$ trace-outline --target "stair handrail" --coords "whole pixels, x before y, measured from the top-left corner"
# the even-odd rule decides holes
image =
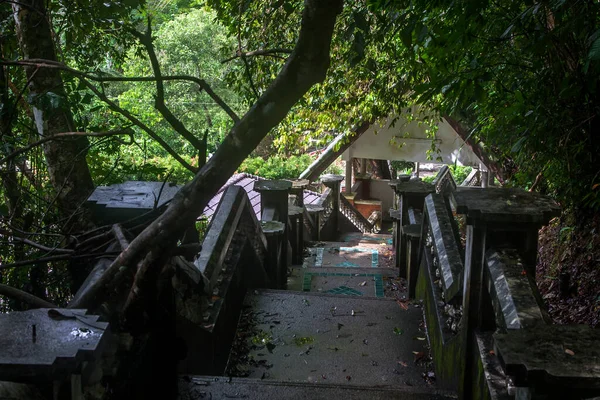
[[[375,229],[375,224],[370,223],[368,219],[362,215],[346,197],[342,195],[340,198],[340,210],[361,232],[366,233],[373,233]]]
[[[212,219],[203,242],[201,251],[194,264],[199,271],[207,278],[210,285],[208,289],[212,292],[218,281],[224,261],[231,247],[236,247],[233,238],[236,233],[244,223],[246,229],[252,230],[252,235],[248,235],[248,239],[252,242],[252,248],[256,249],[258,257],[263,259],[267,249],[267,240],[263,233],[247,195],[243,188],[234,185],[227,188]]]
[[[478,169],[473,168],[469,174],[463,181],[463,182],[459,185],[463,187],[466,186],[481,186],[481,171]]]
[[[432,182],[435,188],[437,193],[442,193],[442,194],[456,190],[457,185],[452,175],[450,168],[445,164],[438,172],[438,173]]]

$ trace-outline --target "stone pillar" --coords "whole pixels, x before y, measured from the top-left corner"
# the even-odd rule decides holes
[[[402,227],[408,223],[408,207],[422,210],[425,197],[429,194],[435,192],[434,186],[420,180],[410,180],[406,181],[406,174],[403,179],[390,182],[390,186],[394,189],[398,203],[397,214],[391,216],[397,220],[394,233],[395,241],[395,265],[398,269],[400,277],[407,278],[407,246],[406,237],[401,234]]]
[[[267,240],[267,261],[266,259],[267,274],[269,278],[269,287],[276,289],[285,289],[287,286],[287,258],[280,257],[280,253],[285,249],[287,249],[287,241],[281,240],[284,238],[285,226],[282,222],[276,221],[261,221],[262,230]]]
[[[275,210],[275,216],[274,220],[283,223],[284,227],[281,240],[280,260],[287,273],[288,235],[288,231],[286,228],[288,224],[288,206],[289,208],[288,197],[293,184],[289,181],[281,180],[265,180],[261,181],[256,181],[253,189],[261,194],[261,220],[265,221],[265,210],[270,209]]]
[[[420,170],[420,164],[419,162],[415,162],[415,177],[419,178]]]
[[[362,157],[360,164],[360,175],[363,175],[363,177],[366,173],[366,169],[367,159],[363,158]]]
[[[313,204],[307,204],[305,207],[310,218],[311,218],[312,224],[314,224],[313,229],[310,233],[311,233],[310,240],[315,241],[320,241],[320,214],[324,211],[323,207]]]
[[[304,241],[303,234],[304,229],[303,212],[303,208],[296,206],[289,206],[289,216],[290,228],[289,237],[292,250],[292,263],[296,265],[302,264],[303,258]]]
[[[254,182],[254,190],[261,194],[261,219],[263,219],[262,214],[267,207],[275,209],[278,215],[277,220],[281,222],[287,223],[288,209],[288,196],[292,187],[292,183],[290,181],[280,180],[264,180]]]
[[[340,211],[340,193],[341,183],[345,178],[341,175],[327,174],[320,177],[321,183],[332,190],[332,212],[330,216],[334,221],[335,232],[337,232],[339,227],[339,222],[338,215]]]
[[[353,158],[350,158],[346,163],[345,187],[345,193],[347,194],[351,194],[352,192],[352,173],[353,167],[352,169]]]
[[[489,171],[488,173],[487,167],[482,164],[480,166],[480,173],[481,187],[483,188],[487,188],[489,183]]]
[[[292,185],[291,190],[291,194],[296,195],[296,203],[298,207],[304,207],[304,191],[310,183],[310,181],[306,179],[299,179],[291,181]]]
[[[404,225],[402,228],[402,235],[404,236],[407,243],[406,261],[408,294],[409,298],[414,299],[416,296],[417,279],[419,270],[418,259],[419,255],[420,237],[422,228],[420,224],[416,224],[412,225]]]

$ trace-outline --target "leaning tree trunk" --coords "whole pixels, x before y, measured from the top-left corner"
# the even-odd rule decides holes
[[[214,195],[225,183],[243,161],[269,132],[275,126],[285,117],[293,105],[315,84],[324,81],[330,60],[330,46],[336,18],[342,8],[343,0],[305,0],[299,37],[294,50],[279,74],[270,86],[237,124],[231,130],[210,160],[204,165],[191,182],[186,185],[176,194],[167,210],[132,241],[128,247],[123,251],[102,276],[83,296],[68,306],[76,308],[98,306],[110,293],[109,288],[114,277],[121,267],[134,268],[140,263],[128,304],[135,303],[137,297],[143,296],[144,287],[148,288],[155,284],[153,277],[157,276],[169,252],[191,221],[197,218]]]
[[[10,112],[11,108],[10,104],[8,82],[8,75],[5,70],[9,67],[3,66],[0,69],[0,102],[3,106],[0,110],[0,143],[2,147],[0,154],[4,152],[8,155],[13,151],[11,142],[12,136],[12,124]],[[20,194],[16,166],[14,161],[10,160],[3,168],[0,168],[0,178],[2,184],[4,195],[8,209],[9,220],[13,219],[18,220],[21,214],[21,209]],[[1,37],[0,39],[0,52],[4,48]]]
[[[71,139],[55,140],[44,142],[43,147],[50,179],[56,193],[56,199],[61,215],[74,222],[73,213],[77,211],[93,189],[93,183],[86,160],[88,141],[86,137],[79,137]],[[26,74],[29,81],[29,94],[33,102],[33,112],[38,134],[42,137],[51,136],[58,133],[75,131],[72,114],[67,103],[66,91],[59,70],[30,67],[26,67]],[[48,17],[45,5],[46,0],[22,0],[12,3],[17,35],[22,53],[25,59],[38,59],[57,60]]]

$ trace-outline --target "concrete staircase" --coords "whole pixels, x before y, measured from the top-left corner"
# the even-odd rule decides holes
[[[335,242],[319,242],[309,249],[303,264],[292,269],[287,291],[269,290],[255,290],[248,293],[245,299],[224,377],[182,376],[179,381],[180,399],[227,399],[232,398],[257,399],[327,399],[342,396],[346,399],[443,399],[456,398],[451,394],[442,392],[436,387],[420,305],[407,301],[404,283],[392,267],[391,235],[347,234]]]

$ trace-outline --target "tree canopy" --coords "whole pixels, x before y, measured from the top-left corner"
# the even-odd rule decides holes
[[[307,132],[347,131],[361,122],[384,117],[415,105],[424,106],[441,117],[449,117],[459,121],[470,139],[479,143],[492,158],[503,165],[509,184],[530,188],[537,179],[543,192],[554,195],[565,204],[590,209],[598,209],[598,141],[594,135],[598,112],[598,73],[600,54],[598,4],[590,1],[499,2],[487,1],[408,1],[372,0],[347,4],[338,20],[332,44],[332,65],[325,82],[312,88],[279,128],[278,144],[283,148],[292,148],[298,144],[306,144]],[[239,53],[268,49],[283,49],[292,47],[295,39],[294,31],[285,27],[294,26],[295,10],[302,2],[272,0],[260,2],[218,2],[217,7],[220,17],[238,38]],[[248,72],[236,71],[236,81],[251,97],[253,85],[259,93],[283,61],[273,53],[268,57],[248,57],[232,60],[242,66],[247,65]],[[283,26],[272,21],[287,21]]]

